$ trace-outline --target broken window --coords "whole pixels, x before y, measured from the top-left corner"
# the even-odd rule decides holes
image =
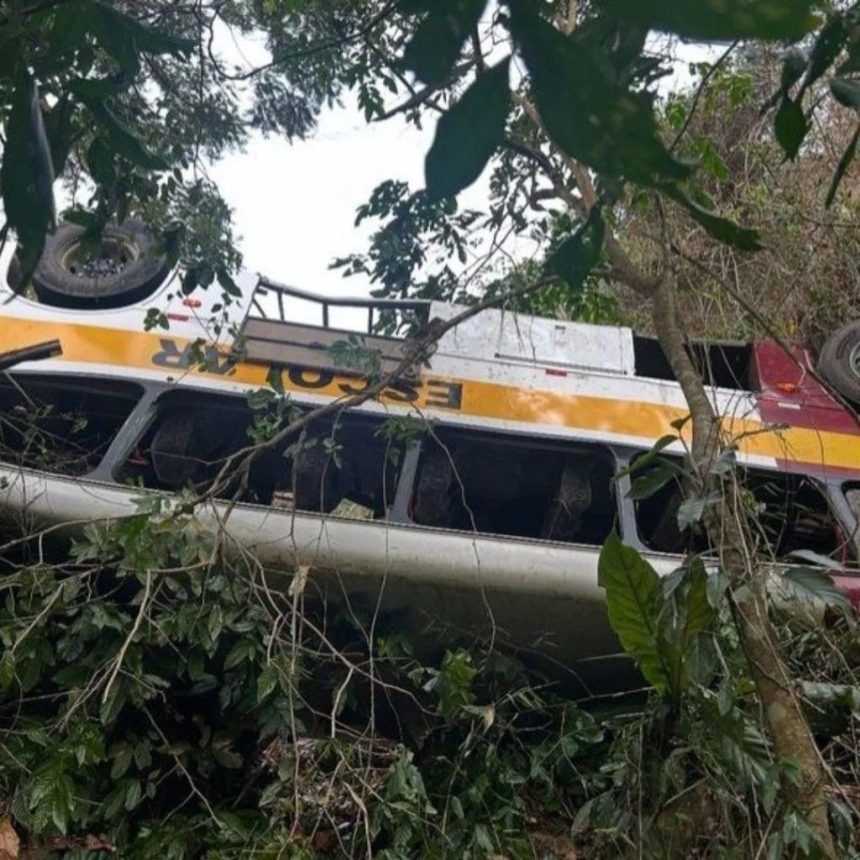
[[[781,558],[804,549],[843,562],[853,557],[850,541],[820,488],[808,477],[790,473],[740,469],[737,476],[742,480],[741,498],[750,516],[759,550]],[[636,515],[640,536],[645,545],[660,552],[679,553],[691,549],[698,552],[708,551],[709,544],[701,522],[683,530],[678,525],[678,513],[684,497],[682,471],[679,467],[679,474],[648,498],[636,501]],[[671,462],[681,462],[670,458],[659,458]]]
[[[139,386],[129,383],[83,377],[37,376],[22,374],[0,376],[0,460],[17,465],[65,475],[81,476],[94,470],[138,401],[142,393]]]
[[[361,518],[382,518],[393,501],[403,447],[383,433],[385,420],[348,412],[314,424],[274,448],[263,450],[244,471],[237,455],[269,432],[269,437],[301,412],[294,408],[278,414],[272,409],[251,408],[248,402],[238,397],[183,392],[166,396],[160,401],[157,419],[126,462],[121,479],[160,489],[176,491],[188,487],[201,491],[219,479],[216,496],[291,510],[295,509]]]
[[[752,360],[752,345],[746,344],[692,342],[685,345],[687,352],[701,374],[706,385],[745,391],[752,390],[750,371]],[[635,375],[644,377],[677,381],[663,350],[657,339],[634,334]]]
[[[614,472],[614,459],[609,451],[596,446],[554,444],[459,431],[441,429],[425,437],[412,497],[411,516],[416,523],[444,528],[585,544],[601,544],[616,522],[616,510],[611,480]]]

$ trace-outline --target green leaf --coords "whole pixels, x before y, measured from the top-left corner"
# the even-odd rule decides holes
[[[506,121],[510,107],[510,94],[508,79],[510,59],[508,58],[482,73],[457,102],[439,119],[433,143],[426,157],[425,172],[428,198],[432,201],[453,197],[476,180],[503,139]]]
[[[821,29],[810,50],[807,70],[802,83],[798,96],[799,100],[807,89],[820,78],[835,60],[841,51],[847,37],[845,23],[841,15],[835,13]]]
[[[763,736],[755,720],[735,706],[724,714],[720,713],[717,695],[708,690],[702,703],[703,717],[707,722],[717,744],[715,748],[727,771],[733,774],[745,784],[761,787],[768,777],[771,760],[767,742]]]
[[[676,463],[665,458],[658,458],[651,461],[644,467],[636,468],[631,477],[631,486],[628,497],[634,500],[640,500],[648,498],[658,491],[670,481],[677,478],[684,470]],[[677,441],[677,437],[672,437],[672,441]]]
[[[116,718],[122,709],[126,699],[125,694],[122,688],[122,683],[118,678],[111,688],[106,698],[101,701],[99,712],[99,718],[102,724],[106,726],[112,723]]]
[[[11,94],[11,108],[5,128],[6,140],[0,172],[3,206],[8,223],[16,230],[20,246],[19,258],[25,271],[32,271],[42,251],[46,233],[55,221],[53,189],[53,167],[50,149],[42,118],[36,81],[26,73],[19,77]]]
[[[567,37],[540,17],[532,0],[509,0],[511,11],[511,32],[528,69],[534,98],[546,131],[561,149],[599,172],[614,176],[625,176],[644,184],[652,184],[656,178],[684,179],[690,175],[691,167],[675,160],[666,149],[659,136],[651,97],[645,93],[631,90],[621,81],[606,47],[598,39],[595,27]]]
[[[126,80],[132,78],[139,70],[139,53],[158,54],[170,53],[175,54],[186,53],[192,50],[196,44],[194,40],[178,37],[148,26],[111,5],[91,0],[68,0],[53,10],[52,48],[58,52],[85,44],[85,35],[90,34],[96,39],[100,47],[112,57],[123,71]]]
[[[427,14],[415,30],[413,37],[406,46],[402,62],[404,67],[415,73],[419,79],[428,84],[439,84],[450,74],[459,56],[464,43],[478,23],[488,0],[436,0],[422,5],[428,9]]]
[[[126,81],[120,77],[115,78],[81,79],[71,81],[68,85],[69,92],[79,97],[102,100],[118,94],[126,88]]]
[[[605,224],[598,208],[595,208],[586,221],[551,254],[546,263],[546,268],[564,280],[567,285],[579,290],[592,269],[600,259],[605,233]]]
[[[834,97],[839,103],[856,111],[860,112],[860,82],[840,77],[834,77],[830,83],[830,88]]]
[[[110,771],[110,777],[114,780],[121,778],[127,771],[131,764],[132,758],[132,751],[130,747],[124,746],[119,751],[114,753],[114,757]]]
[[[665,692],[672,680],[670,669],[660,648],[658,622],[662,605],[662,591],[660,577],[650,564],[633,548],[623,544],[617,534],[612,532],[606,540],[600,554],[598,568],[598,582],[606,591],[608,612],[611,625],[625,650],[636,662],[648,682],[661,692]]]
[[[231,769],[237,769],[241,767],[244,761],[242,755],[232,748],[229,739],[225,738],[220,738],[213,743],[211,749],[214,760],[222,766]]]
[[[256,651],[255,643],[248,639],[240,639],[230,650],[224,660],[224,668],[229,669],[233,668],[249,660]]]
[[[783,64],[781,72],[780,88],[782,93],[787,94],[791,88],[803,75],[807,67],[808,59],[807,55],[803,50],[795,48],[785,53],[782,59]]]
[[[774,120],[774,130],[776,138],[787,158],[794,159],[808,130],[809,126],[801,106],[799,102],[784,96],[780,101]]]
[[[278,671],[277,666],[273,663],[269,663],[258,676],[256,688],[257,702],[263,701],[275,688],[278,682]]]
[[[667,434],[658,439],[650,449],[645,453],[639,456],[626,468],[615,473],[615,480],[627,475],[632,475],[644,469],[655,461],[659,456],[660,452],[669,446],[679,441],[679,437],[675,435]]]
[[[708,595],[709,578],[703,562],[700,557],[694,557],[690,562],[685,577],[687,589],[686,598],[683,605],[684,623],[682,630],[682,642],[684,646],[689,647],[695,637],[709,629],[714,617],[714,612]]]
[[[15,677],[15,658],[11,651],[7,650],[0,661],[0,692],[5,692],[11,687]]]
[[[830,208],[834,200],[840,184],[848,168],[855,158],[858,142],[858,138],[860,138],[860,126],[857,127],[848,145],[842,155],[832,178],[825,200],[825,208]]]
[[[730,177],[730,173],[716,146],[710,137],[700,137],[693,143],[693,150],[697,156],[700,169],[710,176],[721,182],[727,181]]]
[[[101,136],[95,136],[92,141],[87,151],[86,161],[90,174],[95,182],[103,186],[108,187],[112,185],[116,179],[116,171],[113,152],[110,147]]]
[[[761,249],[761,245],[758,232],[752,229],[743,227],[706,209],[690,197],[676,185],[665,183],[658,186],[661,192],[687,210],[688,214],[704,228],[712,237],[725,244],[747,251],[756,251]]]
[[[677,522],[679,530],[683,531],[688,528],[701,521],[706,510],[720,503],[721,497],[718,491],[701,496],[697,496],[684,500],[680,505],[677,512]]]
[[[136,807],[140,800],[142,795],[141,783],[137,780],[129,780],[127,783],[124,806],[127,811],[131,811]]]
[[[655,30],[675,33],[688,38],[707,40],[744,39],[796,40],[814,28],[818,22],[813,10],[817,4],[814,0],[692,0],[599,0],[601,6],[618,16]]]
[[[850,610],[851,606],[849,598],[838,589],[829,575],[817,569],[806,567],[790,567],[781,571],[781,581],[790,596],[799,602],[810,604],[819,603],[846,611]]]
[[[66,94],[44,116],[45,130],[50,148],[54,175],[57,176],[62,172],[72,146],[73,134],[72,118],[74,113],[74,105]]]
[[[123,157],[134,164],[147,169],[156,170],[166,169],[167,165],[163,159],[148,152],[142,144],[122,122],[118,119],[109,106],[105,102],[83,95],[79,95],[81,102],[89,109],[106,133],[115,150]]]

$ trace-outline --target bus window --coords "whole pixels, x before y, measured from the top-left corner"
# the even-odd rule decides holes
[[[844,530],[834,515],[825,496],[816,484],[808,477],[786,473],[750,472],[746,483],[753,497],[755,517],[764,552],[769,546],[777,557],[783,557],[793,552],[807,550],[841,561],[847,561],[846,553],[850,545]]]
[[[0,379],[0,460],[6,463],[69,476],[82,476],[94,470],[139,400],[142,392],[140,387],[131,383],[81,377],[7,375]]]
[[[218,479],[223,482],[214,492],[220,498],[231,498],[237,494],[242,501],[291,510],[302,510],[370,519],[383,517],[393,501],[402,451],[400,445],[390,444],[380,430],[382,419],[346,412],[328,421],[312,425],[305,432],[255,456],[244,478],[238,460],[220,474],[231,457],[253,446],[252,435],[255,414],[241,397],[183,392],[162,397],[156,421],[127,460],[119,479],[159,489],[176,491],[189,487],[201,492]]]
[[[805,550],[828,556],[841,563],[853,557],[850,540],[829,505],[826,497],[814,481],[807,477],[790,473],[753,470],[739,470],[742,497],[750,514],[759,552],[781,558],[798,551]],[[683,498],[682,479],[680,475],[666,484],[654,494],[636,502],[636,518],[641,539],[646,546],[660,552],[679,553],[689,549],[699,552],[708,551],[709,543],[701,525],[681,531],[676,517]]]
[[[677,465],[677,475],[664,484],[656,491],[646,497],[635,501],[635,514],[639,535],[645,546],[656,551],[676,554],[688,551],[703,552],[708,551],[708,541],[703,529],[699,527],[681,530],[678,526],[678,512],[684,497],[682,461],[676,457],[660,456],[637,468],[633,459],[634,472],[632,476],[634,482],[647,482],[651,474],[660,471],[666,462]]]
[[[542,445],[532,441],[441,429],[424,439],[412,501],[412,518],[417,524],[484,533],[601,545],[617,520],[612,483],[614,461],[610,453],[603,448],[577,445]]]

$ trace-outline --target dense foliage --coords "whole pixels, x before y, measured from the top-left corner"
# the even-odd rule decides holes
[[[757,704],[725,603],[726,578],[693,560],[664,583],[635,552],[610,539],[600,564],[613,624],[655,691],[577,700],[528,669],[517,656],[436,631],[429,638],[361,613],[358,607],[322,609],[296,587],[285,592],[271,574],[239,564],[211,564],[212,538],[189,517],[150,498],[137,515],[110,527],[93,525],[67,556],[62,543],[48,542],[37,560],[33,542],[7,544],[0,622],[3,742],[0,746],[0,797],[30,846],[70,857],[235,857],[534,857],[615,856],[637,845],[650,856],[750,856],[760,849],[768,856],[815,856],[815,839],[801,817],[785,814],[778,798],[779,781],[792,778],[790,767],[774,758],[757,720]],[[855,703],[860,694],[849,666],[857,627],[846,618],[825,634],[795,619],[784,626],[804,675],[819,667],[805,688],[808,705],[847,793],[856,782]],[[851,793],[833,799],[834,822],[843,849],[856,848]],[[804,585],[810,605],[843,607],[824,579],[810,577]]]
[[[109,525],[92,524],[74,546],[22,518],[3,532],[0,625],[0,857],[18,830],[29,849],[67,856],[475,857],[596,856],[816,857],[857,851],[856,627],[826,576],[797,567],[779,584],[813,611],[811,625],[774,607],[757,620],[766,638],[781,638],[824,765],[824,828],[802,803],[810,775],[780,748],[738,609],[761,585],[768,556],[758,544],[729,546],[754,561],[747,581],[727,562],[711,571],[694,551],[664,580],[634,551],[609,538],[600,569],[612,624],[649,687],[631,697],[577,700],[508,653],[437,633],[428,637],[306,599],[307,570],[298,570],[289,585],[248,560],[231,560],[195,517],[191,496],[173,507],[161,497],[146,497],[138,514]],[[804,325],[810,283],[837,275],[854,289],[851,181],[859,92],[856,5],[789,0],[642,3],[637,0],[323,2],[295,0],[191,4],[1,1],[0,8],[3,237],[15,235],[24,270],[35,263],[55,216],[54,179],[62,178],[74,218],[97,234],[107,220],[135,213],[160,226],[166,248],[184,263],[186,290],[218,283],[228,296],[237,259],[226,206],[206,177],[206,165],[253,132],[307,135],[321,107],[353,89],[369,121],[401,112],[417,123],[439,115],[422,190],[385,182],[358,215],[383,220],[369,251],[338,262],[349,271],[368,273],[386,296],[414,295],[466,301],[540,282],[545,289],[519,299],[521,308],[593,320],[636,315],[625,289],[651,302],[658,285],[670,283],[688,308],[703,305],[696,332],[750,331],[749,306],[711,328],[711,315],[729,305],[722,287],[704,293],[697,272],[762,284],[797,259],[772,248],[802,234],[815,252],[807,286],[787,317],[792,331],[824,331],[833,316]],[[732,445],[688,464],[684,526],[705,533],[733,498],[745,524],[758,513],[738,483]],[[752,53],[700,67],[692,90],[657,98],[670,58],[654,47],[657,31],[672,38],[742,42]],[[263,33],[270,59],[254,68],[229,61],[229,37]],[[460,211],[454,198],[491,165],[489,212]],[[509,261],[504,245],[512,237],[530,237],[534,259]],[[823,218],[832,252],[803,225]],[[837,621],[822,633],[824,609]]]

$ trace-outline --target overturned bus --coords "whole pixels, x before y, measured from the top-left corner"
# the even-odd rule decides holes
[[[228,482],[197,515],[269,571],[308,569],[313,594],[399,615],[417,629],[429,620],[474,635],[486,635],[584,677],[603,671],[618,647],[607,620],[597,576],[599,548],[613,528],[664,574],[696,537],[678,527],[681,486],[673,480],[645,498],[631,498],[629,469],[689,411],[657,342],[625,328],[542,319],[489,308],[443,334],[430,359],[357,408],[333,413],[255,459],[240,485]],[[7,301],[16,285],[8,251],[0,269],[0,353],[57,338],[63,354],[0,374],[0,506],[7,515],[25,513],[36,523],[72,531],[84,522],[133,514],[142,491],[171,494],[211,484],[229,458],[250,445],[259,415],[253,393],[271,384],[288,395],[292,415],[361,391],[369,379],[344,357],[344,346],[369,353],[383,372],[401,361],[409,341],[400,323],[452,318],[458,308],[436,303],[320,297],[242,272],[227,307],[216,287],[186,295],[138,224],[107,231],[98,265],[81,260],[78,228],[64,224],[51,239],[30,291]],[[733,439],[747,487],[759,504],[761,526],[778,557],[804,551],[843,570],[836,582],[855,597],[860,591],[856,570],[860,500],[860,430],[855,415],[810,373],[811,356],[801,348],[790,355],[771,342],[748,344],[691,344],[728,435]],[[821,369],[848,398],[860,387],[860,327],[846,326],[822,352]],[[680,440],[661,452],[670,459],[684,454]]]

